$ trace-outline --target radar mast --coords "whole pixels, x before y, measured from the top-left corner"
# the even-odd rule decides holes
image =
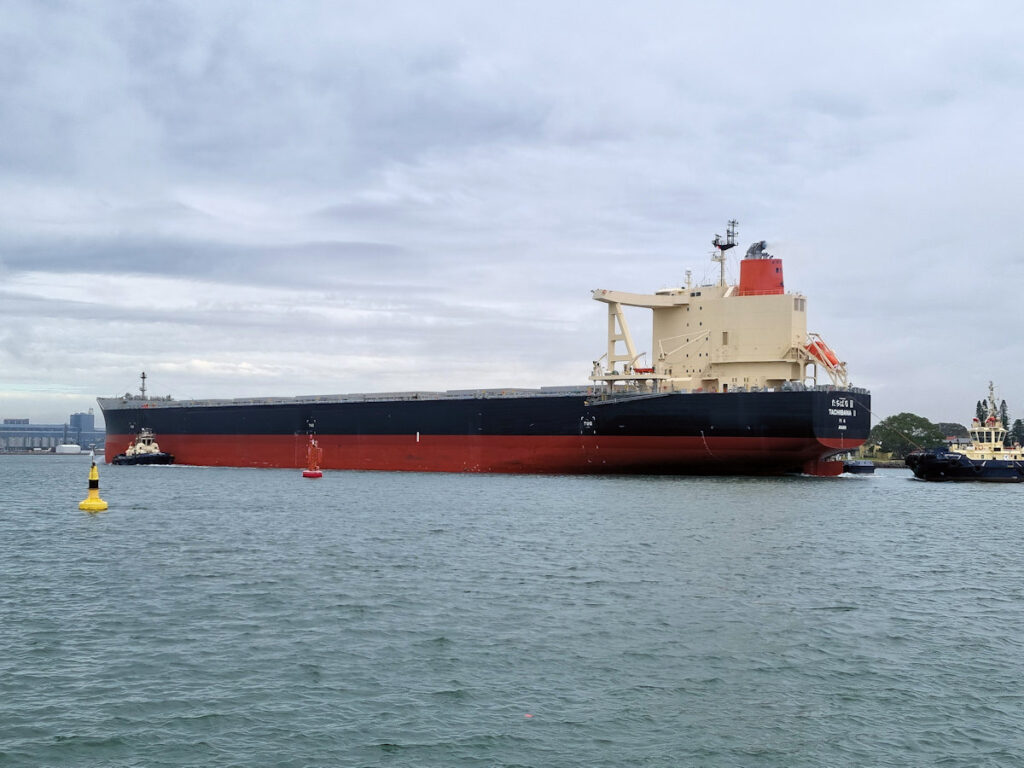
[[[720,280],[719,285],[726,286],[725,269],[725,265],[726,259],[725,252],[736,245],[738,220],[729,220],[727,223],[727,232],[726,239],[723,243],[721,236],[717,232],[712,242],[716,250],[711,260],[720,263]]]

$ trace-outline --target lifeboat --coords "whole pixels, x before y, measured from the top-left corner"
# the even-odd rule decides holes
[[[820,339],[816,339],[805,346],[805,350],[814,358],[830,367],[838,367],[840,363],[837,357],[831,348]]]

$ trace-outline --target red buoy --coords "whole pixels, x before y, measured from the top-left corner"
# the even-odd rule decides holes
[[[305,478],[322,478],[322,473],[319,468],[322,455],[322,450],[315,439],[311,435],[307,453],[307,467],[301,475]]]

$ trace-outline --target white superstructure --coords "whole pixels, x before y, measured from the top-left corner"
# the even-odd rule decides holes
[[[687,286],[660,290],[650,295],[611,290],[594,290],[593,298],[608,305],[607,351],[594,364],[590,379],[614,389],[635,389],[655,391],[727,391],[777,389],[794,383],[815,385],[821,368],[835,386],[848,387],[846,367],[817,334],[807,332],[807,299],[804,295],[784,291],[781,261],[764,251],[764,242],[753,244],[742,261],[740,282],[734,286],[725,283],[724,252],[735,245],[735,221],[730,222],[728,241],[724,242],[716,235],[713,260],[723,265],[718,284],[691,286],[688,273]],[[622,307],[641,307],[653,311],[650,368],[637,365],[645,353],[638,353]]]

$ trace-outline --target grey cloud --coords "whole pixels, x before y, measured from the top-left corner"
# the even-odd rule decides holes
[[[264,247],[231,245],[152,237],[109,240],[59,241],[10,247],[5,250],[5,264],[10,271],[41,270],[54,273],[83,272],[102,278],[111,275],[177,276],[236,285],[284,285],[308,287],[312,284],[366,290],[381,281],[380,269],[385,263],[391,270],[389,283],[405,283],[413,291],[414,282],[405,277],[415,265],[415,257],[403,249],[387,244],[342,242],[298,243]]]
[[[1023,25],[1013,3],[872,5],[637,3],[343,3],[11,3],[0,19],[0,168],[0,319],[4,328],[36,328],[35,333],[7,333],[0,347],[4,376],[23,382],[63,375],[45,359],[78,358],[83,333],[113,343],[93,386],[100,392],[122,391],[139,357],[160,361],[193,394],[231,394],[231,376],[186,366],[190,343],[206,362],[260,360],[246,387],[296,387],[271,361],[307,355],[309,383],[335,382],[331,357],[363,356],[389,375],[388,389],[421,371],[441,386],[564,383],[567,374],[581,381],[604,342],[604,317],[587,292],[598,287],[644,291],[711,273],[708,242],[730,216],[741,220],[741,241],[778,240],[789,286],[809,294],[812,326],[840,347],[857,383],[871,383],[880,413],[919,409],[938,419],[956,418],[962,399],[977,399],[976,377],[1024,381],[1019,359],[990,328],[991,320],[957,308],[982,289],[1001,313],[1015,304],[1022,260],[1017,225],[1024,63],[1017,52]],[[206,305],[146,310],[113,296],[125,274],[189,285],[211,297]],[[55,288],[68,273],[85,273],[108,290],[103,301],[69,301]],[[935,387],[933,364],[952,348],[972,350],[978,370],[945,373],[946,386]],[[264,307],[246,304],[254,289],[291,291]],[[383,386],[383,379],[355,371],[343,382],[356,389]],[[29,273],[44,284],[34,299],[22,282]],[[957,318],[936,338],[931,318]],[[200,344],[188,334],[206,328]]]

